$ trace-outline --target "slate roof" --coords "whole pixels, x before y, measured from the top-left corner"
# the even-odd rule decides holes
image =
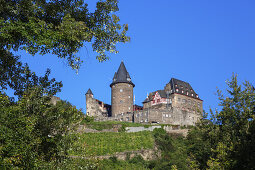
[[[195,92],[189,83],[173,78],[171,78],[170,83],[169,81],[172,90],[170,91],[170,95],[171,94],[175,93],[180,94],[191,97],[197,99],[201,100]],[[146,103],[153,100],[153,97],[157,91],[162,98],[167,98],[167,94],[165,90],[158,90],[149,94],[149,96],[142,102],[145,103]],[[193,97],[192,95],[193,93]]]
[[[93,94],[90,88],[89,88],[85,95],[90,94],[92,94],[93,96]]]
[[[175,93],[180,94],[194,98],[199,99],[198,95],[195,92],[189,83],[173,78],[171,78],[170,83],[169,81],[172,90],[171,93]],[[193,97],[192,95],[193,93]]]
[[[112,83],[110,85],[111,88],[114,84],[121,83],[128,83],[132,85],[133,87],[136,86],[132,83],[129,73],[128,73],[124,64],[123,61],[122,61],[119,67],[117,72],[115,72]]]

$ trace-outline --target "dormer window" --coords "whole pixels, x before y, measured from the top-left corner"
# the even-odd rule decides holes
[[[194,96],[192,92],[191,96],[193,97]]]
[[[183,89],[182,92],[183,93],[184,93]]]
[[[129,78],[127,78],[127,81],[131,81],[131,79]]]
[[[187,94],[188,95],[189,95],[188,91]]]
[[[177,87],[177,85],[174,86]]]
[[[176,89],[176,93],[177,92],[180,90]]]
[[[113,79],[113,81],[116,81],[116,79]]]
[[[195,96],[198,98],[198,95]]]

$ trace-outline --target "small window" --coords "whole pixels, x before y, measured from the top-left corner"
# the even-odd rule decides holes
[[[198,98],[198,95],[195,96]]]
[[[186,103],[186,100],[184,99],[182,99],[182,103]]]
[[[176,93],[177,92],[180,90],[176,89]]]
[[[120,103],[123,103],[122,99],[121,101],[120,99]]]
[[[158,104],[160,101],[160,99],[157,99]]]
[[[120,92],[123,92],[123,89],[120,89]]]
[[[181,100],[181,98],[178,98],[178,102],[182,101]]]
[[[127,97],[130,98],[130,96]]]
[[[167,115],[166,113],[166,117],[169,117],[168,113]]]
[[[177,87],[177,85],[174,86]]]
[[[194,96],[192,92],[191,96]]]
[[[184,93],[183,89],[182,92],[183,93]]]
[[[200,107],[200,103],[197,103],[198,107]]]
[[[130,111],[130,106],[129,109]]]
[[[187,95],[189,95],[189,92],[187,92]]]
[[[129,87],[131,86],[129,85],[128,85]]]

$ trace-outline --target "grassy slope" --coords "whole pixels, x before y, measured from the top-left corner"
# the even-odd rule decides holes
[[[131,151],[143,149],[149,149],[153,148],[154,144],[154,139],[152,133],[153,132],[146,131],[142,131],[144,132],[128,133],[116,133],[112,132],[102,133],[94,133],[76,134],[72,134],[78,136],[78,140],[75,142],[71,150],[69,150],[70,155],[77,156],[89,156],[110,155],[116,153],[116,152]]]

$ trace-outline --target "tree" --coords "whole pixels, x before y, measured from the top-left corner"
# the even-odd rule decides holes
[[[206,121],[202,120],[199,125],[190,132],[188,137],[189,145],[189,152],[196,160],[200,164],[200,168],[203,169],[209,168],[210,169],[253,169],[255,166],[255,149],[254,145],[255,141],[254,129],[255,123],[255,88],[247,81],[243,83],[243,86],[238,84],[236,75],[233,75],[231,81],[227,82],[228,87],[227,92],[229,93],[225,97],[219,89],[218,92],[220,103],[219,105],[222,106],[222,110],[214,113],[211,110],[211,123],[206,123]]]
[[[42,55],[49,53],[57,56],[57,57],[66,59],[71,67],[78,70],[82,62],[81,57],[76,55],[79,49],[85,45],[91,44],[94,51],[98,53],[97,59],[101,62],[109,58],[107,52],[113,53],[117,53],[116,43],[129,41],[129,37],[125,36],[129,25],[120,25],[118,16],[113,13],[118,11],[118,0],[113,0],[99,1],[97,3],[95,12],[89,12],[88,4],[81,0],[10,0],[12,1],[1,0],[0,7],[0,74],[0,87],[3,89],[8,86],[12,87],[20,82],[25,71],[24,67],[27,67],[19,61],[20,56],[14,56],[11,51],[26,50],[26,52],[32,55],[38,53]]]
[[[55,106],[50,103],[50,98],[58,92],[62,86],[62,82],[56,82],[55,79],[49,79],[50,70],[47,70],[44,76],[39,77],[29,69],[28,65],[20,62],[20,56],[14,56],[13,51],[23,50],[32,55],[38,53],[42,55],[50,53],[58,57],[66,59],[73,69],[78,69],[82,61],[80,56],[75,56],[79,49],[87,43],[91,43],[93,50],[98,53],[97,60],[103,61],[109,58],[107,52],[117,53],[116,43],[129,41],[129,37],[125,36],[129,26],[119,24],[119,17],[113,13],[118,11],[118,1],[114,0],[98,1],[95,12],[89,12],[87,4],[82,0],[0,0],[0,98],[0,165],[4,168],[17,168],[30,169],[38,167],[39,164],[46,161],[55,161],[67,156],[67,151],[72,141],[67,134],[69,133],[80,120],[82,112],[74,107],[68,102],[60,101]],[[2,90],[11,87],[19,98],[17,102],[12,101]]]
[[[43,95],[46,93],[45,89],[38,86],[26,90],[22,97],[17,103],[11,101],[4,93],[0,92],[0,147],[0,167],[4,169],[13,168],[31,169],[38,168],[47,162],[57,162],[68,156],[67,152],[75,139],[67,134],[74,130],[76,124],[81,120],[82,112],[78,110],[69,103],[64,101],[57,102],[56,105],[51,104],[49,95]]]
[[[80,62],[80,57],[74,55],[86,42],[91,42],[94,51],[98,52],[97,60],[102,61],[107,59],[106,51],[117,53],[116,47],[116,43],[121,42],[126,42],[130,39],[125,35],[128,28],[127,24],[122,26],[119,23],[119,17],[111,13],[118,11],[118,0],[113,0],[99,1],[97,3],[95,12],[89,12],[88,8],[88,4],[81,0],[16,0],[8,1],[2,0],[0,7],[0,47],[1,49],[18,51],[18,49],[22,49],[33,55],[39,52],[41,54],[51,53],[56,55],[61,58],[67,58],[69,65],[73,68],[79,68]]]

